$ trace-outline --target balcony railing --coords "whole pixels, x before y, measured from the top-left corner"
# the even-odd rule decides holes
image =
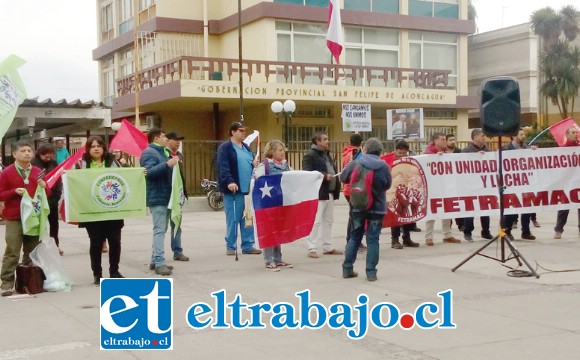
[[[250,83],[262,82],[310,84],[329,85],[327,84],[358,85],[403,88],[403,81],[408,81],[407,88],[432,88],[447,89],[450,70],[419,69],[386,67],[286,62],[254,60],[243,60],[241,72]],[[238,59],[213,58],[182,56],[172,60],[149,67],[139,72],[140,89],[146,89],[170,82],[182,80],[237,80],[240,72]],[[117,95],[122,96],[135,91],[135,83],[134,74],[117,80]]]

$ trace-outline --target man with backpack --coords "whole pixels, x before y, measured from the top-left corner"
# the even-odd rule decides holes
[[[351,278],[359,275],[353,269],[356,259],[357,252],[365,232],[365,223],[367,223],[366,234],[367,245],[366,272],[368,281],[377,281],[377,266],[379,259],[379,237],[382,226],[382,220],[387,211],[386,192],[391,187],[391,172],[386,163],[380,158],[383,148],[381,142],[376,138],[370,138],[365,143],[363,150],[364,156],[360,159],[353,161],[341,172],[340,181],[351,185],[352,225],[351,233],[347,244],[343,266],[343,278]]]

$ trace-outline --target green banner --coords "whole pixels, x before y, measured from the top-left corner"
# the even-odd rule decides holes
[[[63,177],[63,183],[65,199],[66,222],[87,222],[123,219],[142,216],[146,216],[146,186],[143,168],[99,168],[93,169],[68,170]]]
[[[26,97],[26,91],[23,83],[17,71],[17,68],[24,64],[24,60],[14,55],[12,55],[0,63],[0,138],[4,137],[13,120],[19,105],[23,102]]]
[[[172,179],[172,190],[168,207],[170,211],[171,215],[170,216],[171,220],[175,225],[174,230],[176,233],[181,224],[182,212],[182,208],[185,202],[184,189],[180,171],[180,165],[173,166]]]

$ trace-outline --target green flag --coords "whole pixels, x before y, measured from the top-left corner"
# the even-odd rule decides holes
[[[68,170],[63,176],[63,190],[65,198],[65,216],[67,222],[88,222],[124,219],[131,217],[146,216],[146,200],[145,179],[143,168],[94,168],[92,169]]]
[[[38,186],[33,199],[32,199],[26,191],[22,197],[20,206],[21,212],[21,221],[24,235],[35,236],[44,236],[48,231],[48,215],[50,211],[45,189],[42,187]]]
[[[23,102],[26,97],[26,91],[23,83],[16,69],[24,64],[24,60],[14,55],[10,55],[7,59],[0,63],[0,138],[4,137],[13,120],[19,105]]]
[[[180,227],[182,215],[182,208],[185,202],[185,197],[182,177],[180,172],[179,165],[173,166],[172,179],[172,190],[170,200],[168,207],[171,211],[170,217],[172,222],[175,224],[174,230],[176,231]]]

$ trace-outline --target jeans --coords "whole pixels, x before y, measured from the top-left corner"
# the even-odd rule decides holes
[[[465,235],[471,235],[473,230],[474,230],[474,218],[472,217],[470,218],[464,218],[464,231],[463,231]],[[481,216],[480,218],[481,226],[482,230],[481,231],[482,234],[490,233],[490,217],[488,216]]]
[[[385,214],[378,214],[363,212],[353,212],[352,219],[353,226],[350,238],[347,244],[345,254],[345,259],[343,263],[343,274],[351,274],[353,271],[353,267],[356,260],[357,253],[365,231],[365,221],[368,225],[366,231],[367,250],[366,259],[366,271],[367,277],[372,277],[376,276],[377,271],[376,267],[379,260],[379,238],[382,226],[382,220]]]
[[[6,246],[3,258],[0,277],[2,282],[1,287],[2,290],[11,290],[14,286],[16,268],[19,262],[21,249],[23,250],[22,263],[26,265],[32,264],[29,254],[39,243],[39,237],[23,235],[22,224],[20,220],[13,221],[11,220],[6,220],[5,231],[5,236]]]
[[[151,263],[158,267],[165,265],[164,246],[164,242],[165,234],[167,230],[170,217],[170,212],[166,205],[157,205],[155,206],[150,206],[150,210],[152,215],[153,225],[153,231],[152,252]]]
[[[181,246],[181,235],[182,231],[180,226],[176,229],[175,230],[175,225],[172,220],[171,222],[170,220],[171,235],[170,233],[171,239],[171,248],[175,257],[180,255],[184,252]]]
[[[251,250],[254,246],[255,241],[254,236],[254,231],[253,227],[245,227],[245,222],[243,218],[243,213],[245,208],[244,199],[244,195],[238,192],[234,194],[224,193],[224,206],[226,218],[226,234],[225,239],[227,250],[237,250],[237,229],[240,229],[242,251],[246,251]]]
[[[521,223],[522,235],[531,235],[530,226],[531,214],[521,214]],[[516,222],[518,218],[518,214],[515,214],[511,215],[504,215],[504,225],[505,229],[511,233],[512,228],[514,223]]]
[[[265,264],[275,263],[279,263],[283,261],[282,260],[281,246],[279,245],[275,246],[274,246],[263,249],[263,253]]]
[[[568,210],[559,210],[557,213],[557,221],[554,230],[561,233],[564,231],[564,226],[566,225],[568,217],[570,211]],[[580,229],[580,209],[578,209],[578,221],[579,231]]]

